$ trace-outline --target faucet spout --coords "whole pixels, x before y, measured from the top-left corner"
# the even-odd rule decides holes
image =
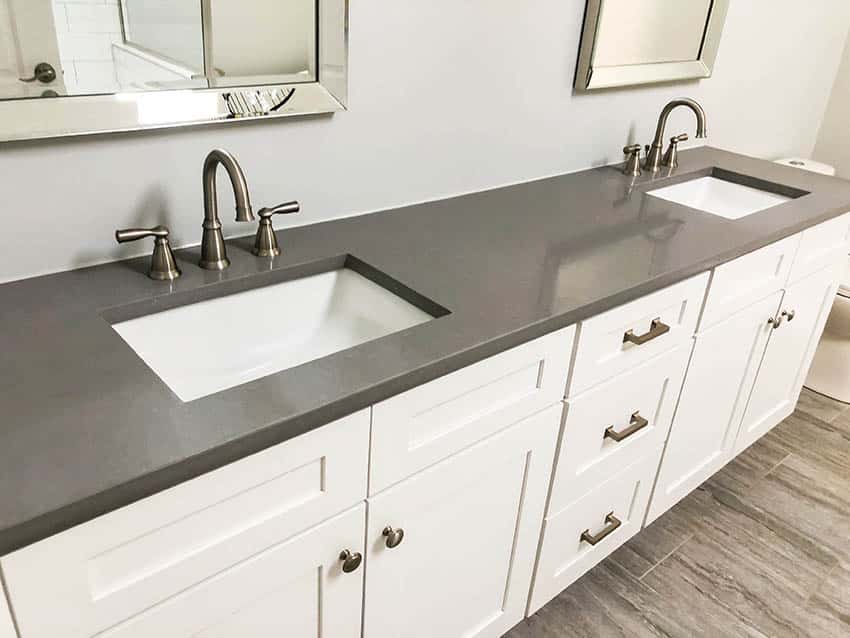
[[[696,138],[703,138],[707,136],[706,114],[701,105],[693,99],[687,98],[679,98],[669,102],[662,110],[658,122],[654,139],[648,152],[645,165],[645,169],[655,172],[659,171],[662,162],[664,133],[670,113],[677,107],[682,106],[690,108],[696,116],[697,123]]]
[[[233,155],[223,149],[215,149],[209,153],[204,163],[203,172],[204,216],[200,266],[209,270],[223,270],[230,265],[222,233],[222,226],[218,212],[218,201],[216,183],[217,168],[222,165],[227,173],[233,189],[236,206],[236,222],[249,222],[255,220],[246,179],[243,170]]]

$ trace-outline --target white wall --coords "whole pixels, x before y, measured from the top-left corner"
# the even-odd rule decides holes
[[[111,235],[117,227],[164,222],[172,227],[178,246],[198,243],[202,216],[201,167],[205,154],[216,145],[229,148],[243,161],[256,206],[297,198],[303,204],[302,224],[554,174],[618,160],[621,147],[631,140],[649,141],[662,104],[681,93],[700,99],[708,112],[711,144],[762,157],[811,154],[850,21],[850,4],[845,0],[733,0],[713,79],[697,83],[574,96],[571,88],[585,0],[528,0],[521,2],[482,0],[411,2],[374,0],[351,3],[351,111],[333,117],[82,140],[0,146],[0,177],[3,189],[3,225],[0,234],[0,280],[9,280],[150,251],[146,244],[117,249]],[[670,133],[694,129],[690,115],[684,112],[671,119]],[[227,218],[226,231],[232,235],[252,232]],[[222,211],[231,210],[230,197],[222,184]]]
[[[112,43],[123,41],[118,0],[53,0],[53,8],[65,84],[68,94],[111,92],[119,90],[112,54]]]
[[[843,56],[816,144],[813,157],[818,161],[834,165],[838,175],[846,179],[850,179],[850,37],[848,37]]]

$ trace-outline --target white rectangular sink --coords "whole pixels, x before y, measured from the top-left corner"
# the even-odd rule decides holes
[[[433,316],[353,270],[343,268],[179,307],[114,324],[113,328],[182,401],[189,401],[269,375],[431,320]]]
[[[751,214],[790,201],[790,197],[711,176],[706,176],[650,191],[646,194],[732,220],[739,219]]]

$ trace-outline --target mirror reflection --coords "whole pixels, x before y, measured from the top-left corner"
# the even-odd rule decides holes
[[[316,0],[0,0],[0,100],[198,88],[214,88],[316,81]]]

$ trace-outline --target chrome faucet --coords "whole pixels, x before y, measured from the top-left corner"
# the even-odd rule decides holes
[[[227,172],[233,188],[236,205],[236,222],[249,222],[255,219],[250,200],[246,178],[236,159],[228,151],[217,149],[210,152],[204,163],[203,172],[204,214],[200,267],[209,270],[223,270],[230,266],[222,233],[222,226],[218,213],[216,178],[218,166],[222,165]]]
[[[689,98],[679,98],[668,103],[663,109],[660,115],[654,139],[647,152],[645,163],[645,169],[654,173],[659,171],[661,166],[665,165],[663,154],[663,144],[665,129],[669,115],[676,107],[685,106],[691,109],[696,116],[697,122],[696,138],[706,138],[706,118],[705,111],[696,101]]]

